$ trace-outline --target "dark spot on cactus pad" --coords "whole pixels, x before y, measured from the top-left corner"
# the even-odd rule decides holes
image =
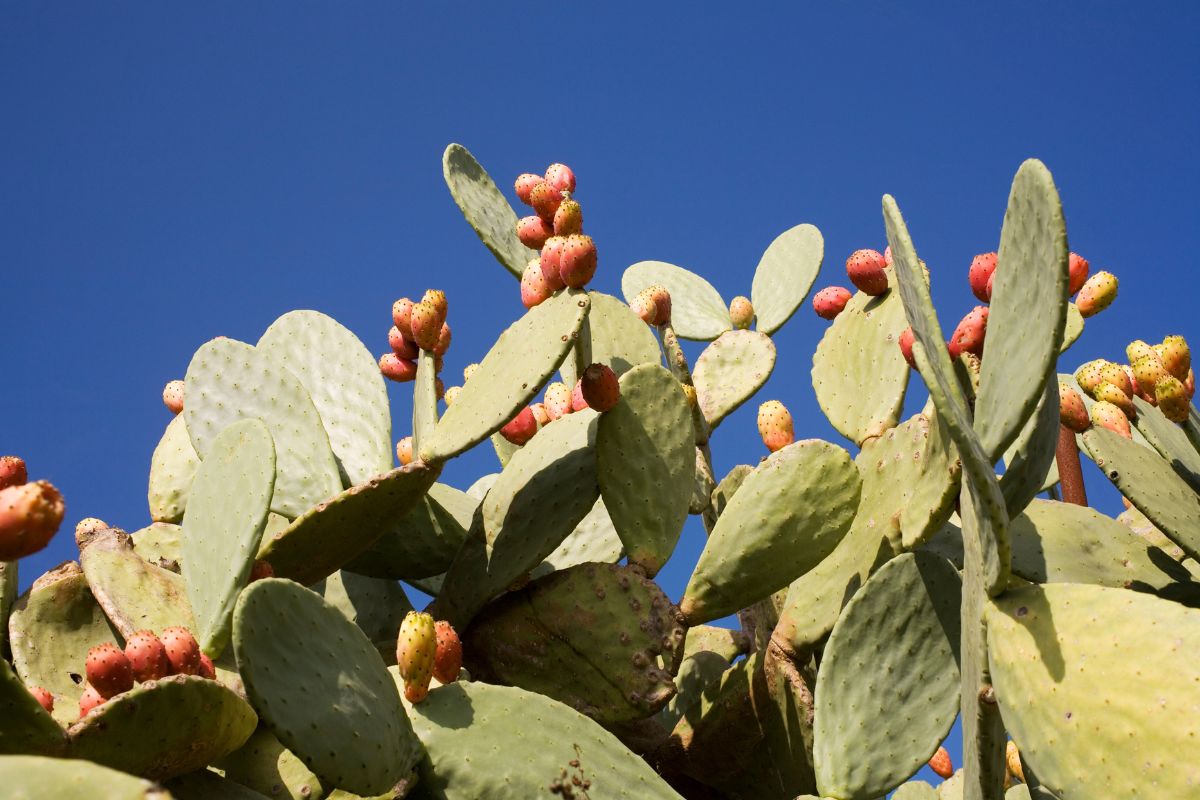
[[[1022,606],[1017,609],[1016,614],[1017,618],[1021,618],[1027,615],[1028,611],[1027,607]]]

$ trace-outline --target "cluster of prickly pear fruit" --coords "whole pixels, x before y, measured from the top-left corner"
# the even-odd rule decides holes
[[[79,701],[79,718],[84,718],[96,708],[114,698],[131,690],[135,684],[159,680],[169,675],[195,675],[211,680],[216,680],[215,667],[210,657],[202,652],[196,639],[188,629],[181,626],[173,626],[163,630],[159,636],[148,630],[139,630],[128,638],[123,650],[110,641],[91,648],[88,652],[85,666],[86,682],[84,691]]]
[[[572,170],[564,164],[556,163],[549,166],[542,177],[528,172],[520,175],[515,182],[515,191],[521,202],[531,207],[535,213],[520,219],[516,225],[517,236],[525,246],[540,252],[538,257],[529,261],[521,277],[521,301],[527,309],[538,305],[565,287],[578,289],[588,285],[595,273],[598,261],[596,245],[591,236],[583,233],[582,207],[574,197],[576,179]]]
[[[36,553],[46,547],[60,526],[65,512],[65,504],[59,491],[46,480],[28,482],[27,468],[23,459],[15,456],[0,457],[0,561],[10,561]]]
[[[402,623],[397,637],[396,656],[398,670],[403,682],[405,698],[413,703],[420,703],[428,696],[431,679],[436,679],[441,685],[457,682],[462,666],[462,644],[453,627],[445,620],[434,621],[433,617],[426,613],[413,611],[408,613]]]
[[[546,388],[542,403],[534,403],[524,408],[497,432],[513,445],[523,446],[533,438],[540,428],[570,413],[589,408],[602,413],[614,407],[620,399],[620,386],[616,375],[608,364],[594,363],[586,367],[571,390],[562,382],[552,382]]]
[[[1157,406],[1168,420],[1177,423],[1187,423],[1195,388],[1194,372],[1191,366],[1190,349],[1183,336],[1172,335],[1153,347],[1140,339],[1131,342],[1125,351],[1130,363],[1123,365],[1101,359],[1090,361],[1079,367],[1074,376],[1077,384],[1094,402],[1089,411],[1072,387],[1060,384],[1060,411],[1062,424],[1080,434],[1093,423],[1106,428],[1126,438],[1132,438],[1131,424],[1139,416],[1132,398],[1137,397],[1153,406]]]
[[[391,352],[383,354],[379,360],[379,368],[384,377],[396,382],[407,382],[415,379],[417,370],[417,359],[421,350],[431,352],[435,358],[435,372],[440,374],[443,360],[451,341],[451,329],[446,320],[448,312],[448,303],[444,291],[430,289],[425,292],[421,300],[415,303],[406,297],[396,300],[392,308],[393,326],[389,329],[388,338]],[[437,382],[439,398],[443,391],[440,378]]]

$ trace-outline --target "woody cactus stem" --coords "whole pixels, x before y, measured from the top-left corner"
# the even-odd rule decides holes
[[[1088,505],[1075,433],[1065,426],[1060,425],[1056,454],[1057,464],[1062,490],[1062,501],[1068,503],[1084,506]]]

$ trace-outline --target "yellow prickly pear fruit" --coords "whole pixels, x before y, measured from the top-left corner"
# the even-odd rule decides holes
[[[1190,409],[1190,404],[1185,386],[1179,379],[1170,376],[1160,380],[1154,387],[1155,395],[1158,406],[1165,416],[1173,422],[1180,423],[1187,421]]]
[[[1126,354],[1130,364],[1134,363],[1139,359],[1148,356],[1155,356],[1157,355],[1153,347],[1143,340],[1135,340],[1126,347]]]
[[[794,439],[794,432],[792,415],[780,401],[771,400],[764,403],[760,406],[757,419],[758,428],[763,441],[770,452],[775,452],[793,443]]]
[[[1184,337],[1176,335],[1166,337],[1161,345],[1161,349],[1157,349],[1164,367],[1172,376],[1181,381],[1185,381],[1191,367],[1190,350]]]
[[[1116,299],[1118,288],[1118,279],[1111,273],[1104,270],[1091,276],[1082,287],[1076,300],[1076,305],[1082,316],[1086,318],[1094,315],[1107,308]]]
[[[1008,740],[1006,747],[1006,766],[1008,774],[1021,782],[1025,782],[1025,778],[1023,774],[1023,768],[1019,756],[1019,752],[1015,742]]]
[[[1148,395],[1147,399],[1153,403],[1157,402],[1154,396],[1154,389],[1160,380],[1171,376],[1166,370],[1156,353],[1155,355],[1142,356],[1132,364],[1132,371],[1139,387]]]
[[[1112,383],[1103,382],[1093,391],[1093,396],[1096,400],[1109,402],[1121,409],[1124,414],[1132,420],[1136,415],[1136,411],[1133,405],[1131,397]]]
[[[404,692],[406,699],[413,703],[420,703],[427,695],[435,664],[437,645],[436,627],[433,617],[427,613],[412,611],[405,616],[400,628],[397,641],[397,665],[404,684]]]
[[[1097,359],[1086,363],[1079,367],[1074,376],[1081,389],[1090,396],[1094,396],[1095,389],[1103,380],[1103,367],[1107,362],[1101,359]]]
[[[1132,397],[1133,391],[1132,382],[1122,366],[1111,362],[1104,362],[1101,367],[1100,371],[1102,382],[1111,384],[1118,388],[1129,397]]]

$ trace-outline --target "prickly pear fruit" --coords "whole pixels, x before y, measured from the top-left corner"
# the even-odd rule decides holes
[[[541,249],[547,239],[555,233],[554,229],[539,216],[531,215],[520,219],[517,224],[517,236],[526,247],[537,250]]]
[[[1106,428],[1126,438],[1132,439],[1129,419],[1119,407],[1110,402],[1099,401],[1092,405],[1090,414],[1093,424]]]
[[[1102,359],[1097,359],[1085,363],[1078,368],[1074,376],[1080,387],[1090,396],[1094,395],[1095,389],[1104,381],[1103,368],[1107,362]]]
[[[472,363],[463,368],[463,375],[464,383],[470,380],[479,367],[479,363]]]
[[[1157,354],[1140,357],[1132,365],[1132,370],[1139,387],[1152,398],[1154,394],[1154,388],[1160,380],[1170,376],[1163,365]],[[1149,400],[1155,403],[1156,400]]]
[[[274,577],[273,567],[269,561],[261,559],[257,559],[253,564],[249,578],[249,582],[253,582],[259,580]]]
[[[950,754],[945,747],[940,746],[933,757],[929,760],[928,764],[932,771],[940,777],[944,779],[948,779],[954,774],[954,769]]]
[[[1167,418],[1174,422],[1182,423],[1187,421],[1190,409],[1189,399],[1184,383],[1171,375],[1162,379],[1155,384],[1154,389],[1157,405]]]
[[[542,273],[547,283],[554,292],[565,286],[561,274],[562,257],[565,250],[567,238],[562,236],[551,236],[546,242],[541,251],[540,257]]]
[[[131,663],[122,650],[110,642],[89,649],[86,661],[86,674],[88,682],[103,697],[108,699],[132,688],[134,683]]]
[[[1076,433],[1081,433],[1087,430],[1091,424],[1086,406],[1081,396],[1071,387],[1067,384],[1059,382],[1060,423]]]
[[[439,315],[437,308],[433,303],[423,300],[413,306],[411,314],[411,329],[413,341],[422,349],[431,351],[436,347],[445,315]]]
[[[1023,773],[1023,767],[1020,760],[1019,751],[1015,742],[1009,740],[1006,745],[1006,768],[1009,775],[1022,782],[1025,782],[1025,777]]]
[[[1106,271],[1101,271],[1090,277],[1083,285],[1076,300],[1076,305],[1082,316],[1086,318],[1094,315],[1106,309],[1116,299],[1118,288],[1118,280],[1113,274]]]
[[[79,718],[82,719],[94,709],[104,704],[106,700],[93,686],[87,685],[79,701]]]
[[[462,645],[459,637],[448,621],[436,621],[435,626],[436,648],[433,671],[433,676],[442,684],[452,683],[457,680],[462,666]]]
[[[163,643],[150,630],[140,630],[127,639],[124,653],[130,664],[133,676],[139,682],[157,680],[170,674],[170,663]]]
[[[2,456],[0,460],[0,490],[13,486],[24,485],[28,480],[26,463],[18,456]]]
[[[534,403],[529,407],[538,425],[539,429],[552,421],[543,403]]]
[[[532,411],[529,407],[525,407],[509,422],[498,431],[506,440],[518,446],[522,446],[530,440],[537,432],[537,423]]]
[[[697,408],[698,398],[698,394],[693,384],[681,384],[690,408]]]
[[[968,280],[973,294],[983,302],[990,302],[991,295],[990,282],[997,265],[997,252],[977,254],[973,259],[969,268]]]
[[[1074,296],[1084,286],[1089,274],[1089,262],[1084,258],[1078,254],[1073,252],[1069,254],[1069,296]]]
[[[565,237],[582,232],[583,219],[581,206],[577,201],[568,199],[561,203],[553,218],[553,235]]]
[[[629,305],[631,310],[636,315],[644,322],[649,325],[656,325],[656,305],[649,289],[644,289],[631,300]]]
[[[448,323],[443,322],[439,332],[438,338],[436,343],[432,350],[435,355],[440,357],[445,355],[448,350],[451,343],[452,334],[451,329]],[[440,371],[440,365],[437,369]]]
[[[1137,415],[1130,395],[1111,383],[1104,381],[1097,386],[1093,392],[1093,397],[1099,401],[1109,402],[1117,406],[1132,420]]]
[[[529,310],[550,298],[553,294],[553,290],[546,281],[540,259],[534,258],[529,261],[522,275],[520,291],[522,304]]]
[[[392,317],[394,326],[402,332],[411,332],[411,309],[414,304],[410,299],[405,297],[397,300],[393,305],[392,310]]]
[[[846,263],[847,272],[852,283],[860,290],[869,295],[877,296],[886,292],[888,288],[888,282],[883,255],[877,251],[869,249],[860,249],[851,254]]]
[[[58,530],[65,512],[65,506],[62,496],[55,487],[45,480],[8,487],[0,490],[0,561],[12,561],[35,553],[43,549]]]
[[[1127,359],[1131,365],[1141,358],[1149,356],[1157,358],[1157,353],[1153,347],[1143,340],[1135,340],[1127,346],[1126,351]]]
[[[28,689],[31,695],[34,697],[47,713],[53,712],[54,702],[52,694],[44,688],[37,686],[29,686]]]
[[[840,286],[830,286],[822,289],[814,295],[812,305],[817,315],[830,321],[840,314],[852,296],[849,290]]]
[[[786,407],[779,401],[771,400],[760,405],[757,418],[758,429],[764,443],[770,452],[775,452],[793,443],[794,439],[794,430],[792,417]]]
[[[613,370],[605,364],[593,363],[586,368],[580,379],[580,386],[583,397],[588,406],[600,413],[606,412],[616,405],[620,398],[620,392],[619,381]]]
[[[197,675],[204,678],[212,680],[216,680],[216,674],[214,665],[211,659],[208,655],[201,653]]]
[[[731,301],[729,311],[730,320],[734,329],[743,330],[749,328],[754,319],[754,310],[750,300],[743,296],[737,296]]]
[[[443,398],[448,408],[457,398],[462,388],[461,386],[450,386],[445,390]]]
[[[893,263],[893,258],[891,249],[889,245],[887,245],[883,254],[884,261],[886,266],[891,266]]]
[[[1183,336],[1175,335],[1165,337],[1159,352],[1160,359],[1165,369],[1174,377],[1181,381],[1186,379],[1191,366],[1189,346]]]
[[[1100,367],[1101,382],[1112,384],[1118,388],[1129,397],[1134,395],[1132,383],[1124,368],[1120,365],[1110,362],[1104,361]]]
[[[648,293],[655,305],[655,325],[662,326],[669,324],[671,320],[672,306],[672,301],[670,293],[666,287],[658,284],[654,284],[643,290]]]
[[[428,302],[434,307],[438,315],[438,326],[446,320],[448,313],[448,300],[443,290],[428,289],[423,295],[421,302]]]
[[[1189,401],[1194,397],[1195,389],[1195,378],[1193,369],[1189,369],[1186,380],[1183,381],[1186,393]]]
[[[549,166],[545,173],[544,180],[557,190],[561,192],[574,192],[576,187],[576,179],[572,170],[566,165],[559,163],[554,163]]]
[[[951,337],[949,344],[951,358],[957,358],[961,353],[968,352],[978,356],[982,356],[989,312],[988,307],[980,305],[975,307],[961,320]]]
[[[516,180],[514,186],[515,192],[522,203],[527,205],[531,205],[530,195],[533,188],[544,180],[541,176],[531,173],[522,173]]]
[[[194,636],[185,628],[178,626],[173,626],[163,630],[160,639],[164,646],[173,674],[181,674],[194,675],[198,674],[200,666],[200,648]]]
[[[571,408],[572,412],[580,411],[589,407],[582,391],[582,379],[578,379],[571,393]]]
[[[412,703],[420,703],[426,696],[435,665],[437,645],[437,635],[435,623],[431,615],[422,612],[410,611],[403,620],[398,635],[396,652],[398,669],[403,680],[405,697]]]
[[[164,386],[162,397],[164,405],[170,410],[172,414],[178,414],[182,412],[184,403],[184,381],[177,379],[169,382]]]
[[[417,366],[415,361],[401,358],[392,352],[381,355],[379,362],[379,368],[382,375],[390,380],[397,382],[406,382],[414,380],[416,376]]]
[[[553,225],[554,216],[563,199],[561,191],[556,189],[544,181],[533,187],[530,193],[530,204],[534,209],[538,216],[542,218],[549,226]]]
[[[413,440],[411,436],[406,436],[397,441],[396,448],[397,459],[402,466],[406,466],[413,462]]]
[[[399,328],[394,326],[389,329],[388,337],[389,345],[396,356],[403,360],[413,360],[417,358],[419,354],[419,349],[411,339],[411,332],[407,335]]]
[[[591,237],[584,234],[575,234],[567,237],[562,256],[559,270],[562,281],[571,288],[580,288],[586,285],[592,278],[596,270],[598,258],[595,244]]]
[[[915,369],[917,368],[913,354],[913,346],[915,339],[915,335],[911,327],[904,330],[898,338],[898,344],[905,360],[911,368]]]
[[[572,412],[571,401],[571,389],[561,382],[551,382],[545,389],[543,404],[551,421],[556,420]]]

